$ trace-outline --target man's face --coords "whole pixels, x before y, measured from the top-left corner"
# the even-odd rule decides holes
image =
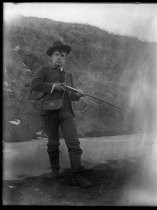
[[[57,67],[62,67],[64,65],[67,53],[63,51],[57,51],[59,50],[55,51],[54,52],[51,57],[50,60],[51,58],[51,64]]]

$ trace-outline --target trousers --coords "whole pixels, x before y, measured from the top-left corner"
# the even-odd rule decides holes
[[[67,147],[68,149],[68,153],[69,155],[71,168],[73,173],[78,172],[81,170],[81,158],[82,150],[80,147],[80,143],[77,135],[77,131],[76,126],[73,115],[71,112],[61,111],[57,110],[56,112],[51,115],[46,116],[42,116],[43,118],[44,123],[45,127],[45,131],[48,137],[47,150],[50,160],[52,170],[58,170],[60,169],[59,158],[59,144],[60,146],[59,140],[60,136],[59,135],[59,126],[60,128]]]

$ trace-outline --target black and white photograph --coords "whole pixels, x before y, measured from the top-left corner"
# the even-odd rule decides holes
[[[22,2],[18,3],[8,2],[3,3],[3,86],[3,120],[2,157],[2,206],[123,206],[157,206],[157,3],[141,3],[65,2]]]

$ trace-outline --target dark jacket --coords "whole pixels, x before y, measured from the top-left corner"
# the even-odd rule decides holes
[[[52,99],[57,99],[62,98],[63,94],[63,92],[59,92],[55,90],[51,93],[52,85],[57,82],[63,82],[65,81],[60,81],[60,73],[58,69],[57,68],[53,68],[49,66],[44,66],[46,67],[42,67],[39,71],[38,70],[32,80],[31,85],[31,91],[36,91],[43,92],[45,95],[42,100],[49,99],[47,98],[54,100]],[[67,92],[69,102],[71,111],[73,114],[74,115],[72,107],[72,101],[78,101],[80,98],[75,93],[68,90],[66,90]],[[74,87],[72,73],[62,72],[62,76],[65,78],[66,76],[66,84],[72,87]],[[41,112],[40,115],[48,115],[53,114],[54,111],[46,111],[41,108]]]

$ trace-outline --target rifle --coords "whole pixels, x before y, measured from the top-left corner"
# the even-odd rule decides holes
[[[98,101],[109,105],[119,109],[123,109],[121,107],[117,106],[103,100],[90,95],[86,93],[84,93],[83,96],[86,96],[96,100],[97,103]],[[68,90],[72,91],[76,93],[76,92],[80,93],[80,91],[72,87],[67,85],[64,83],[60,83],[62,86]]]

